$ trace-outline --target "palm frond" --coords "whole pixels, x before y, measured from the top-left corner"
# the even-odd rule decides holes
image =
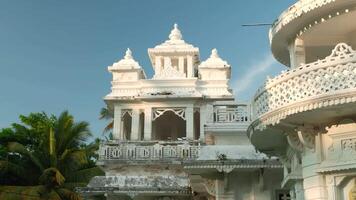
[[[0,161],[0,172],[3,173],[10,173],[15,175],[19,177],[26,177],[26,172],[25,168],[19,165],[9,161],[1,160]]]
[[[26,149],[26,147],[21,144],[17,142],[9,142],[7,146],[9,151],[11,152],[15,152],[21,154],[21,155],[29,157],[34,164],[42,171],[44,170],[44,166],[43,165],[37,157],[31,152]]]

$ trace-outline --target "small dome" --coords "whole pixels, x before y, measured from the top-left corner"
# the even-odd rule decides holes
[[[126,51],[124,58],[119,61],[115,63],[111,66],[109,68],[110,70],[115,69],[139,69],[141,68],[138,62],[134,60],[133,56],[132,55],[132,51],[128,48]]]
[[[178,28],[178,26],[175,22],[174,27],[171,32],[169,36],[169,39],[172,40],[182,40],[183,38],[181,32]]]
[[[230,66],[227,62],[223,60],[219,57],[217,49],[213,48],[215,49],[212,49],[210,57],[205,61],[202,62],[199,66],[199,68],[221,68],[230,67]]]

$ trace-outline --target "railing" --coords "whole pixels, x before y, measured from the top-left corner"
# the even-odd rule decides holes
[[[251,119],[251,115],[250,106],[246,104],[238,104],[240,105],[230,106],[214,106],[213,121],[215,123],[242,123],[249,122]]]
[[[200,143],[195,141],[175,141],[171,142],[165,141],[142,141],[140,142],[109,142],[101,144],[99,151],[99,160],[134,160],[138,161],[143,160],[161,160],[165,161],[176,160],[190,160],[199,157]]]
[[[267,120],[272,124],[284,118],[288,115],[303,111],[310,110],[337,104],[350,102],[356,100],[352,93],[356,88],[356,51],[346,44],[340,42],[333,50],[331,55],[322,60],[307,64],[303,64],[298,68],[284,72],[275,78],[267,80],[264,86],[258,90],[254,98],[254,116],[259,117],[273,111],[278,111],[273,117],[269,116]],[[348,94],[348,96],[342,95],[339,94]],[[335,98],[325,98],[330,96]]]
[[[270,32],[270,38],[284,26],[289,23],[293,20],[310,11],[330,3],[335,2],[335,0],[300,0],[295,3],[295,4],[291,6],[280,15],[277,20],[273,23],[272,28]]]

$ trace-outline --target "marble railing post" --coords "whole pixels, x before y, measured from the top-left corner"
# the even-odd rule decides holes
[[[120,106],[119,105],[115,105],[114,108],[114,117],[113,134],[113,139],[118,140],[123,138],[121,130],[121,123],[122,119],[121,121],[122,110]]]
[[[146,109],[145,107],[145,113],[144,117],[145,115],[144,122],[144,140],[151,140],[152,138],[152,109],[151,107],[147,107]]]
[[[140,133],[139,128],[140,128],[139,123],[139,116],[140,114],[139,109],[133,109],[132,112],[132,117],[131,134],[131,140],[139,140],[139,131]]]

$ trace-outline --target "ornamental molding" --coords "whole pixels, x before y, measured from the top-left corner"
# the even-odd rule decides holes
[[[302,64],[299,68],[288,71],[272,79],[267,80],[266,84],[261,88],[257,92],[254,99],[254,115],[258,117],[259,122],[256,128],[263,129],[268,125],[273,125],[277,124],[288,116],[298,113],[311,110],[348,103],[356,102],[356,52],[351,47],[344,43],[339,43],[332,51],[331,55],[322,60],[307,64]]]
[[[335,2],[335,0],[299,0],[282,13],[275,22],[274,22],[270,31],[270,39],[285,26],[291,22],[295,19],[300,17],[306,13],[310,12],[323,6]]]
[[[314,23],[311,23],[305,26],[301,29],[300,30],[296,35],[296,37],[300,37],[301,36],[306,32],[312,28],[317,25],[325,22],[335,17],[339,16],[343,14],[346,14],[355,9],[340,9],[342,10],[334,11],[331,13],[320,18],[314,21]]]

